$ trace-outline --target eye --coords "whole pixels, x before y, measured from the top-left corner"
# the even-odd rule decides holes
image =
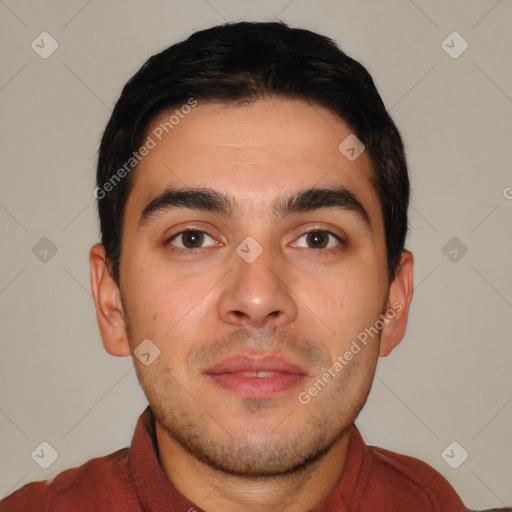
[[[183,250],[194,250],[216,245],[218,244],[213,237],[204,231],[196,230],[184,230],[173,235],[167,240],[166,245],[171,245]],[[213,242],[206,245],[203,245],[207,239],[211,240]]]
[[[304,238],[303,242],[290,244],[294,247],[303,247],[311,250],[326,249],[340,249],[345,246],[345,242],[340,237],[328,230],[316,230],[305,233],[296,240],[300,241]]]

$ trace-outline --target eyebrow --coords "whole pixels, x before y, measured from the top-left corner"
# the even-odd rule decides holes
[[[237,203],[235,199],[225,193],[208,188],[197,187],[199,188],[169,188],[160,193],[146,205],[139,219],[139,227],[145,226],[157,218],[171,210],[178,208],[196,209],[221,214],[225,216],[233,216],[233,212],[238,211]],[[276,218],[281,219],[291,214],[324,209],[339,209],[353,213],[372,231],[372,226],[367,212],[353,192],[342,186],[334,188],[310,188],[282,196],[275,201],[272,206],[272,212]]]

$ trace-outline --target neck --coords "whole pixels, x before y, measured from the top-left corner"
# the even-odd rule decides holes
[[[270,510],[279,510],[283,512],[304,512],[312,509],[327,498],[334,489],[340,478],[346,462],[349,439],[352,430],[351,426],[323,457],[300,471],[285,475],[261,478],[234,476],[212,468],[186,451],[168,435],[156,421],[156,433],[160,462],[167,476],[176,489],[189,500],[207,512],[241,512],[249,509],[253,512],[266,512]]]

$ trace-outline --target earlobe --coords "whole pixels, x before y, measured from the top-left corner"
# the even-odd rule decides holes
[[[104,347],[109,354],[116,356],[127,356],[131,355],[126,330],[125,317],[121,302],[118,297],[120,292],[117,284],[108,271],[108,262],[105,249],[102,244],[95,244],[90,251],[91,283],[91,287],[93,295],[98,323]]]
[[[405,334],[410,306],[413,296],[413,269],[414,259],[411,251],[403,250],[400,263],[395,277],[390,285],[386,312],[390,312],[385,326],[382,331],[380,347],[380,357],[387,357],[403,338]]]

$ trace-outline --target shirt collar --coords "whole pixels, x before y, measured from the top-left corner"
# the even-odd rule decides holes
[[[130,450],[129,461],[129,470],[144,512],[183,512],[192,507],[196,508],[193,503],[180,494],[167,477],[158,459],[158,447],[156,439],[154,415],[149,405],[138,419]]]

